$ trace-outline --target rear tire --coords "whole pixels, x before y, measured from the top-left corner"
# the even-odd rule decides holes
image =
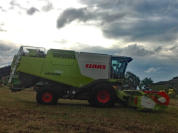
[[[57,97],[54,92],[47,90],[43,90],[45,91],[38,92],[37,91],[36,98],[37,103],[42,104],[48,105],[52,105],[57,104]]]

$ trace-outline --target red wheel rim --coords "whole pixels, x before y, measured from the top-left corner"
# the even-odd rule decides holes
[[[104,103],[103,104],[108,102],[110,99],[110,93],[106,90],[101,90],[103,91],[99,91],[97,95],[97,99],[100,103]]]
[[[51,93],[47,92],[45,92],[42,96],[42,98],[43,102],[48,103],[50,103],[52,101],[53,97]]]

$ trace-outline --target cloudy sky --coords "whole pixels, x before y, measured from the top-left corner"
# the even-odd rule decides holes
[[[47,48],[70,49],[80,51],[95,52],[132,57],[134,60],[129,65],[128,70],[138,75],[142,79],[145,77],[150,77],[155,81],[167,80],[178,75],[178,0],[64,0],[66,1],[58,0],[0,0],[0,65],[5,65],[10,63],[19,46],[22,45],[38,46]]]

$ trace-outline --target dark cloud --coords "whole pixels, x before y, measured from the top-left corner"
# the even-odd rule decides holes
[[[32,15],[36,12],[40,10],[36,9],[38,8],[32,7],[28,9],[27,12],[28,15]]]
[[[124,37],[132,41],[142,41],[146,40],[151,42],[152,41],[169,41],[177,39],[178,31],[178,21],[174,19],[175,20],[164,19],[163,17],[163,19],[159,21],[151,20],[152,19],[148,20],[147,19],[138,21],[136,22],[119,22],[115,23],[107,24],[103,27],[104,34],[108,37],[115,38],[119,37],[124,38]]]
[[[178,13],[177,14],[178,1],[176,0],[164,0],[166,1],[158,0],[144,0],[140,2],[138,2],[138,4],[134,7],[135,9],[138,13],[141,12],[140,14],[145,15],[154,16],[152,15],[163,16],[172,16],[176,15],[177,17]]]
[[[23,11],[27,11],[25,12],[29,15],[33,15],[35,12],[40,11],[35,7],[33,7],[27,8],[20,4],[21,3],[16,2],[16,0],[12,0],[9,4],[11,5],[9,9],[13,10],[17,8],[21,10],[19,11],[18,11],[20,15],[22,13],[20,11],[22,10]],[[25,1],[28,3],[29,5],[29,1]]]
[[[86,22],[91,20],[95,20],[100,22],[100,26],[103,32],[106,37],[111,38],[117,39],[119,38],[124,39],[127,41],[134,41],[159,42],[163,43],[164,42],[168,42],[176,40],[178,36],[178,0],[166,0],[168,1],[160,0],[141,0],[143,1],[137,0],[101,0],[81,0],[79,1],[87,6],[87,8],[75,9],[68,9],[63,12],[57,20],[57,24],[58,28],[60,28],[71,22],[76,20]]]
[[[130,45],[127,47],[122,49],[121,53],[125,55],[127,55],[137,57],[137,56],[142,57],[149,56],[155,54],[155,51],[147,50],[143,47],[141,46],[139,46],[135,44],[136,45]]]
[[[0,41],[0,66],[8,64],[10,64],[12,60],[14,55],[16,54],[18,50],[15,46],[11,46],[10,44],[6,44],[6,43]]]
[[[155,52],[159,52],[163,49],[162,46],[158,46],[155,50]]]
[[[144,60],[150,58],[152,58],[164,60],[163,63],[166,59],[168,64],[168,62],[172,64],[177,63],[178,63],[177,57],[178,53],[178,44],[173,45],[168,48],[161,46],[159,46],[154,49],[149,49],[141,45],[133,44],[126,47],[121,48],[120,45],[113,45],[113,46],[109,48],[99,47],[101,46],[96,46],[90,47],[85,44],[82,44],[78,43],[77,47],[75,44],[72,48],[79,51],[89,52],[100,53],[104,53],[112,55],[129,56],[136,58],[139,58]],[[170,55],[168,54],[171,53]],[[171,59],[173,60],[170,60]]]
[[[60,16],[57,21],[57,27],[60,28],[71,22],[75,20],[83,21],[87,21],[91,19],[96,18],[96,15],[95,15],[90,11],[86,8],[77,9],[71,8],[66,10],[60,15]]]
[[[67,24],[71,23],[71,22],[76,20],[86,22],[92,20],[105,20],[103,21],[110,23],[108,22],[114,21],[122,17],[124,17],[124,14],[122,13],[107,13],[103,11],[104,12],[101,12],[95,9],[86,8],[82,8],[78,9],[71,8],[66,10],[65,10],[59,17],[57,21],[57,27],[60,28],[61,28]]]
[[[157,49],[153,50],[148,50],[142,46],[135,44],[127,46],[128,47],[121,48],[116,45],[112,46],[114,47],[109,48],[105,48],[97,46],[93,47],[84,46],[80,46],[83,44],[79,44],[79,50],[81,51],[90,52],[99,53],[103,53],[113,55],[127,56],[136,57],[147,57],[153,55],[155,55],[157,53]]]

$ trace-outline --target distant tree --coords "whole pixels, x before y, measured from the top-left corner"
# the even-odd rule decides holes
[[[131,72],[126,72],[125,77],[127,85],[128,84],[130,89],[135,89],[139,86],[140,82],[140,78],[133,73]]]
[[[140,88],[143,88],[141,89],[146,88],[152,87],[150,86],[154,83],[152,79],[147,77],[143,79],[140,84]]]

